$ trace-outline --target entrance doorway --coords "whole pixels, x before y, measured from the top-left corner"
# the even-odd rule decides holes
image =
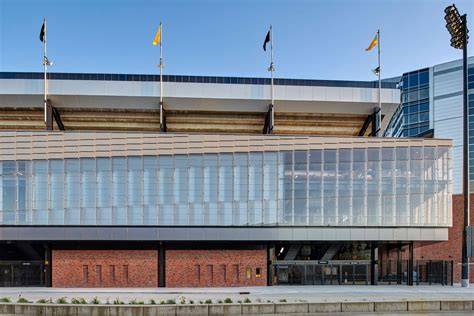
[[[339,260],[324,263],[311,261],[287,263],[281,263],[275,262],[273,266],[275,273],[275,285],[366,285],[370,284],[370,261],[360,261],[356,262],[344,261]]]
[[[25,287],[34,286],[36,287],[45,286],[45,269],[43,261],[31,261],[27,262],[19,261],[0,261],[0,287]]]

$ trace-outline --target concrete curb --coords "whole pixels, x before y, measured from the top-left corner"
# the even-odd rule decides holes
[[[425,312],[474,311],[474,300],[434,300],[432,301],[391,301],[369,302],[338,302],[304,303],[253,303],[231,304],[187,304],[165,305],[101,305],[59,304],[34,304],[4,303],[0,304],[0,315],[6,314],[15,315],[67,315],[78,316],[82,315],[103,316],[153,316],[164,315],[187,316],[234,315],[274,315],[295,314],[299,315],[321,313],[365,313],[369,314],[397,312]]]

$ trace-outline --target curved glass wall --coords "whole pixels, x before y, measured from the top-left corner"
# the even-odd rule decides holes
[[[0,162],[0,225],[161,225],[278,226],[447,226],[451,224],[451,152],[449,147],[401,147],[329,149],[238,153],[173,155],[10,161]]]
[[[415,137],[429,130],[429,69],[422,69],[412,72],[403,74],[399,86],[401,93],[401,103],[392,117],[385,132],[385,136],[394,137]]]

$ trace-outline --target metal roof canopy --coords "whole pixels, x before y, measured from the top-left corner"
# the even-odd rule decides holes
[[[159,123],[155,125],[155,120],[159,120],[159,83],[152,81],[132,81],[52,79],[49,84],[49,92],[54,105],[60,111],[66,129],[79,130],[159,130]],[[261,133],[270,99],[270,87],[265,84],[245,84],[170,82],[164,81],[164,106],[167,112],[167,124],[169,132],[216,132]],[[275,133],[285,134],[340,135],[358,135],[363,128],[364,124],[378,102],[377,88],[363,86],[373,86],[371,82],[353,82],[354,87],[348,86],[349,82],[337,85],[338,81],[328,81],[326,85],[287,85],[281,84],[275,86]],[[41,111],[43,79],[0,79],[0,111],[4,117],[1,122],[3,129],[42,129]],[[400,98],[399,90],[390,85],[382,90],[382,130],[398,106]],[[313,84],[320,82],[308,80]]]

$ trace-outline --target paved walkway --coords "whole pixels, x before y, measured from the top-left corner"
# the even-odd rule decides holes
[[[210,299],[214,302],[227,298],[231,298],[233,302],[242,301],[248,298],[253,302],[278,302],[282,300],[289,302],[333,302],[356,301],[385,301],[416,300],[465,299],[474,300],[474,287],[463,288],[459,285],[451,286],[418,286],[412,287],[391,285],[393,286],[284,286],[262,287],[218,288],[127,288],[120,289],[98,288],[60,288],[0,288],[0,298],[9,297],[14,303],[20,296],[32,301],[36,301],[40,299],[50,299],[55,300],[64,296],[69,302],[71,298],[83,298],[89,301],[96,297],[103,303],[107,301],[112,302],[117,298],[125,302],[133,300],[148,302],[151,298],[158,302],[163,300],[174,299],[178,303],[182,300],[192,300],[196,303]]]

